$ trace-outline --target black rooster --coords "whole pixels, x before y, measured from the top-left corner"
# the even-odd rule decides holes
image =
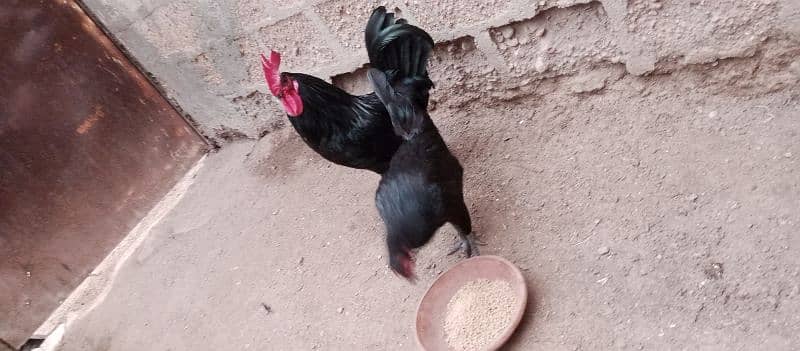
[[[380,174],[386,171],[392,156],[403,140],[393,132],[390,118],[384,106],[374,93],[360,96],[354,96],[323,80],[306,74],[279,72],[280,55],[273,51],[269,58],[261,55],[266,80],[272,94],[280,99],[292,125],[307,144],[325,159],[340,165],[361,169],[368,169]],[[365,28],[365,40],[371,66],[387,74],[392,82],[407,79],[432,84],[428,78],[427,63],[434,44],[430,35],[423,30],[395,17],[393,13],[387,13],[385,8],[381,6],[374,10]],[[428,96],[420,94],[421,103],[427,107]]]
[[[452,155],[421,101],[426,97],[431,86],[412,80],[401,80],[392,84],[382,72],[370,68],[368,76],[379,99],[385,104],[392,121],[395,132],[404,139],[391,161],[388,170],[382,175],[376,194],[376,207],[386,227],[390,266],[393,271],[410,280],[414,278],[413,267],[413,250],[425,245],[442,225],[448,222],[454,225],[462,240],[449,254],[464,248],[467,258],[478,251],[472,245],[470,235],[472,231],[470,215],[463,198],[463,169],[456,157]]]

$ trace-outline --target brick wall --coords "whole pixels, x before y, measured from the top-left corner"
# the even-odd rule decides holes
[[[719,60],[762,55],[777,74],[795,60],[787,54],[797,48],[800,35],[800,7],[795,0],[556,0],[527,1],[517,0],[365,1],[344,0],[308,1],[238,0],[84,0],[86,5],[199,128],[207,137],[219,141],[239,137],[256,137],[282,126],[285,116],[267,91],[261,74],[258,53],[274,49],[283,53],[283,69],[314,74],[356,92],[367,92],[362,66],[368,62],[363,44],[363,28],[372,9],[383,4],[431,33],[438,45],[430,66],[437,88],[433,96],[436,106],[457,107],[476,99],[486,99],[488,103],[512,99],[523,94],[547,94],[542,82],[562,77],[572,77],[566,88],[579,92],[603,88],[605,79],[613,75],[666,73],[695,65],[714,65]]]

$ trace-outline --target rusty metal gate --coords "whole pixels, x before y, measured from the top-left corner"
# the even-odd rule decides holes
[[[203,153],[205,143],[135,67],[123,55],[73,0],[1,0],[0,7],[0,348],[19,347],[31,334],[123,237],[174,184]]]

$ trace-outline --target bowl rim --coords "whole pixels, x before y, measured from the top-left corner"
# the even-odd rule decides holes
[[[419,314],[422,304],[429,295],[436,284],[446,275],[450,272],[469,261],[487,259],[498,261],[511,268],[512,275],[522,283],[522,291],[520,307],[517,312],[508,328],[491,344],[485,350],[496,350],[506,343],[514,333],[520,324],[526,309],[529,295],[526,281],[522,272],[517,266],[507,259],[500,256],[492,255],[479,255],[462,260],[437,277],[431,284],[418,302],[415,317],[414,327],[415,329],[415,338],[418,346],[423,350],[427,350],[420,337],[420,331],[418,326]]]

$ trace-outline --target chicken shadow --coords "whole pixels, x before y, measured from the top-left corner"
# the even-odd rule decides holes
[[[335,166],[324,160],[313,152],[295,132],[293,128],[283,127],[264,136],[255,143],[252,150],[246,156],[244,161],[248,169],[255,174],[268,180],[281,179],[289,179],[296,175],[307,171],[312,168],[316,169]]]

